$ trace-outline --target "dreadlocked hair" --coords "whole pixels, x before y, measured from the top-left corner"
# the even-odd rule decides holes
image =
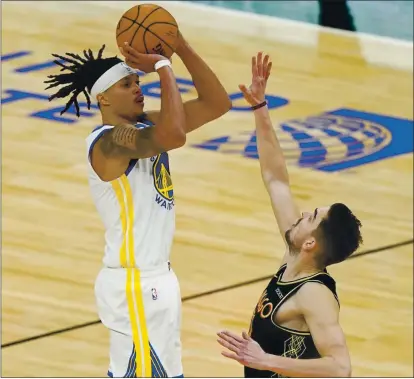
[[[91,102],[90,97],[86,90],[90,93],[92,87],[98,78],[105,72],[113,66],[123,61],[116,56],[108,58],[102,58],[102,54],[105,46],[104,44],[99,51],[96,59],[93,55],[91,49],[83,50],[84,57],[73,53],[66,53],[67,57],[56,54],[51,55],[64,61],[66,65],[57,59],[53,62],[62,68],[60,71],[70,71],[70,73],[66,73],[48,76],[49,80],[44,81],[44,83],[51,83],[44,90],[62,85],[66,85],[48,98],[50,102],[55,98],[64,98],[72,94],[65,107],[60,113],[61,115],[67,111],[73,103],[75,105],[77,118],[81,116],[77,97],[82,92],[86,98],[88,110],[90,108]]]

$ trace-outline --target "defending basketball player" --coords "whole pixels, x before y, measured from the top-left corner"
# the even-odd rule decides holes
[[[59,85],[66,85],[49,99],[71,96],[62,114],[74,103],[78,117],[80,116],[77,96],[82,92],[90,105],[90,96],[98,103],[102,118],[102,125],[96,128],[86,139],[88,176],[92,197],[105,227],[105,250],[102,268],[95,282],[95,294],[100,319],[110,332],[110,357],[108,377],[177,377],[183,375],[180,335],[181,321],[181,300],[179,283],[169,261],[175,226],[174,196],[169,164],[168,151],[181,147],[186,142],[186,134],[225,114],[231,107],[230,99],[214,73],[180,34],[176,52],[188,69],[199,97],[183,104],[170,61],[161,55],[139,53],[128,45],[121,46],[128,65],[117,57],[102,58],[104,45],[95,59],[91,50],[81,55],[67,53],[68,57],[53,55],[68,63],[57,62],[67,73],[51,76],[49,88]],[[161,109],[144,112],[144,98],[139,85],[138,71],[158,73],[161,85]]]
[[[281,266],[269,283],[259,300],[252,317],[249,334],[244,332],[240,335],[227,331],[218,332],[218,342],[227,349],[221,353],[226,357],[234,360],[245,366],[244,370],[245,377],[343,377],[351,375],[351,363],[344,335],[338,320],[339,314],[339,302],[334,279],[328,274],[326,267],[343,261],[351,255],[363,241],[360,232],[361,223],[344,204],[337,203],[327,207],[318,207],[313,212],[298,213],[289,185],[289,179],[282,151],[272,124],[265,99],[265,91],[272,64],[268,55],[263,58],[264,54],[260,53],[252,59],[252,85],[248,88],[244,85],[239,86],[246,100],[252,107],[255,119],[257,142],[262,178],[271,200],[273,211],[286,246],[286,250]]]

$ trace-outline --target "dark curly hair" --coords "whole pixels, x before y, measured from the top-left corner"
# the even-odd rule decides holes
[[[86,90],[90,93],[91,89],[96,81],[102,74],[115,65],[123,61],[116,56],[107,58],[102,58],[102,54],[105,47],[104,44],[99,51],[95,59],[91,50],[83,50],[84,57],[73,53],[66,53],[67,57],[56,54],[51,55],[72,65],[66,65],[55,59],[54,63],[62,67],[60,71],[67,70],[71,72],[62,74],[48,76],[49,80],[43,81],[50,84],[44,90],[61,85],[66,85],[54,94],[49,97],[49,102],[56,98],[63,98],[72,95],[67,103],[65,108],[60,112],[61,115],[69,109],[73,103],[76,109],[76,115],[80,118],[80,112],[77,97],[82,91],[86,98],[88,109],[90,109],[90,97]]]

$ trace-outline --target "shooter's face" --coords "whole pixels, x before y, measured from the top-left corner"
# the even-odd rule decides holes
[[[125,77],[113,85],[106,93],[109,104],[115,113],[125,118],[133,120],[143,112],[144,104],[144,98],[139,83],[139,76],[136,74],[132,74]]]

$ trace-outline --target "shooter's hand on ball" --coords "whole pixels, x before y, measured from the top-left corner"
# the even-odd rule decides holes
[[[252,83],[248,89],[244,84],[240,84],[239,88],[242,92],[246,101],[252,106],[257,105],[261,103],[265,100],[265,93],[267,81],[270,75],[272,64],[272,62],[269,62],[270,56],[266,55],[263,60],[263,52],[258,52],[257,57],[252,57]]]
[[[119,47],[122,54],[125,58],[125,63],[132,68],[137,69],[141,71],[146,73],[155,72],[155,65],[158,61],[163,60],[168,60],[164,56],[155,54],[144,54],[140,53],[133,48],[126,42],[124,45]]]
[[[175,52],[179,57],[183,49],[184,51],[188,43],[185,39],[180,31],[178,29],[177,37],[177,41],[175,49]]]

